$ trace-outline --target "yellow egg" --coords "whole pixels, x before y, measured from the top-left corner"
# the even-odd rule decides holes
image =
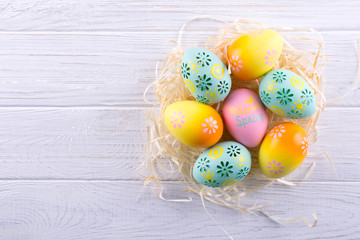
[[[223,122],[220,116],[216,110],[210,106],[196,101],[179,101],[170,105],[165,109],[164,116],[164,122],[171,134],[184,144],[194,147],[209,147],[217,143],[223,134]]]
[[[294,123],[286,122],[274,126],[266,135],[260,147],[259,154],[259,166],[264,175],[270,178],[279,178],[287,175],[294,171],[303,161],[305,159],[308,149],[308,140],[307,135],[303,128]]]
[[[280,55],[281,55],[283,43],[281,35],[276,31],[269,29],[262,30],[255,30],[241,36],[231,43],[227,50],[227,59],[229,64],[229,68],[231,68],[231,74],[237,79],[243,81],[247,81],[259,78],[272,69],[277,62]]]

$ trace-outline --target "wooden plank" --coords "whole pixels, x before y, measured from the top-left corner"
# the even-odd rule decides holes
[[[106,0],[99,2],[95,0],[63,1],[58,0],[49,2],[42,0],[29,0],[22,2],[7,0],[0,3],[0,30],[29,30],[33,31],[44,30],[68,31],[171,31],[181,26],[184,21],[193,17],[206,16],[232,21],[236,18],[242,18],[265,23],[271,26],[311,27],[319,29],[344,30],[351,30],[358,29],[360,20],[358,12],[359,6],[357,1],[347,0],[335,3],[324,0],[314,2],[310,0],[298,1],[296,3],[280,0],[275,3],[264,0],[254,2],[250,0],[242,1],[231,0],[225,3],[217,1],[181,1],[183,2],[162,0],[157,2],[144,0],[140,1],[123,0],[123,1]]]
[[[99,108],[0,108],[0,179],[75,179],[142,180],[135,170],[143,159],[146,137],[146,127],[144,109],[110,108],[105,109]],[[359,161],[358,150],[352,143],[360,142],[359,134],[352,134],[359,131],[360,108],[330,108],[321,114],[319,122],[319,141],[310,147],[310,152],[317,155],[308,156],[303,165],[305,172],[312,163],[316,162],[317,166],[308,181],[313,182],[342,181],[360,181],[359,173],[355,170]],[[329,154],[339,175],[338,179],[331,165],[323,154],[324,150]],[[163,178],[167,180],[174,180],[177,176],[164,173]],[[300,174],[295,180],[303,179]]]
[[[200,238],[213,239],[227,239],[225,235],[205,213],[199,197],[189,193],[182,193],[183,187],[177,183],[167,183],[165,187],[164,196],[169,199],[185,199],[192,196],[193,201],[184,203],[168,202],[157,199],[147,190],[141,196],[142,186],[135,182],[100,182],[18,181],[14,182],[0,181],[2,211],[0,211],[0,239],[4,240],[27,239],[65,239],[69,240],[108,239],[196,239]],[[297,222],[282,226],[271,221],[263,215],[243,215],[235,210],[217,206],[206,201],[206,207],[215,220],[230,233],[234,239],[263,239],[264,235],[268,239],[357,239],[360,235],[360,230],[358,226],[360,219],[360,212],[358,206],[360,202],[359,183],[347,183],[327,184],[306,184],[295,187],[289,187],[276,185],[256,193],[253,198],[244,198],[244,205],[267,203],[273,201],[278,204],[264,208],[265,210],[282,221],[298,216],[305,217],[313,223],[312,212],[319,217],[318,225],[314,229],[309,228],[302,222]]]
[[[2,63],[0,67],[0,106],[150,106],[144,102],[142,95],[147,86],[155,79],[155,65],[157,61],[162,61],[169,50],[174,46],[169,40],[176,40],[176,32],[166,33],[160,32],[158,33],[125,33],[118,35],[91,36],[81,35],[31,35],[26,34],[14,35],[0,35],[0,59]],[[360,32],[323,32],[329,55],[329,61],[325,72],[326,82],[325,95],[329,98],[337,97],[346,93],[350,88],[355,76],[357,65],[357,59],[354,42],[360,38]],[[355,91],[342,101],[331,103],[327,106],[360,106],[360,100],[359,91]],[[198,38],[190,34],[184,36],[187,43],[191,42],[191,46]],[[157,98],[152,90],[147,96],[150,101],[156,102]],[[198,35],[201,40],[207,38],[210,34],[204,32]]]
[[[65,178],[76,179],[132,179],[135,175],[135,168],[143,158],[145,136],[144,115],[142,110],[122,109],[107,110],[101,109],[77,109],[61,108],[57,109],[37,108],[24,108],[18,109],[10,108],[2,108],[0,114],[2,123],[0,127],[0,160],[0,179],[61,179]]]

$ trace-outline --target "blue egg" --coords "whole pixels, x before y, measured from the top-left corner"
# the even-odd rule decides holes
[[[203,48],[195,47],[187,50],[183,56],[181,66],[181,72],[186,86],[193,96],[199,101],[205,104],[213,104],[224,100],[229,93],[231,88],[231,78],[224,63],[213,53]]]
[[[228,141],[219,143],[207,149],[199,156],[194,165],[193,170],[193,177],[197,182],[206,186],[215,188],[216,187],[228,186],[239,181],[248,175],[251,167],[251,154],[244,146],[239,143],[232,141]]]
[[[276,69],[267,73],[261,81],[259,88],[259,93],[261,100],[267,108],[268,108],[277,115],[288,117],[294,119],[305,118],[310,116],[316,112],[316,99],[314,95],[314,92],[306,81],[294,72],[283,69]]]

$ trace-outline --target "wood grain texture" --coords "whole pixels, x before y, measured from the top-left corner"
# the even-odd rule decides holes
[[[271,27],[284,27],[313,28],[321,32],[325,41],[329,59],[325,74],[326,79],[325,94],[328,99],[342,95],[349,90],[356,72],[357,58],[354,44],[360,37],[360,4],[355,0],[331,2],[327,0],[311,1],[260,0],[228,1],[224,2],[212,0],[191,1],[109,0],[53,0],[5,0],[0,2],[0,221],[0,240],[58,240],[179,239],[228,239],[225,235],[205,213],[198,196],[183,192],[184,188],[173,175],[164,174],[162,178],[165,186],[164,197],[170,199],[183,199],[191,196],[194,201],[187,203],[166,202],[155,198],[149,189],[143,189],[136,168],[143,159],[146,136],[144,111],[153,106],[144,102],[142,93],[155,77],[155,66],[174,45],[170,40],[176,40],[178,30],[185,21],[195,17],[208,16],[232,22],[236,17],[262,22]],[[205,202],[210,214],[236,239],[360,239],[360,212],[358,206],[360,202],[360,160],[358,147],[360,140],[360,92],[358,86],[341,101],[329,103],[319,120],[319,141],[310,148],[311,153],[303,163],[305,171],[313,161],[317,165],[310,178],[298,187],[274,185],[245,200],[244,204],[278,202],[265,210],[282,221],[301,215],[312,221],[312,212],[319,217],[318,226],[312,230],[299,221],[285,226],[276,224],[260,214],[256,216],[244,216],[235,211]],[[183,43],[184,47],[200,44],[223,24],[208,20],[199,20],[188,25]],[[322,154],[325,150],[331,158],[339,176]],[[147,97],[154,103],[157,99],[151,90]],[[293,35],[304,36],[302,31]],[[294,181],[301,179],[293,176]]]
[[[2,201],[0,236],[1,240],[29,239],[46,240],[50,239],[55,240],[65,239],[69,240],[88,239],[94,240],[147,239],[227,239],[225,234],[209,218],[204,211],[200,200],[192,194],[179,192],[185,188],[177,183],[167,183],[164,196],[169,199],[194,197],[192,202],[182,203],[166,202],[153,197],[147,190],[142,195],[142,185],[135,182],[75,182],[71,184],[67,182],[50,181],[38,182],[17,181],[15,182],[0,182],[0,194]],[[277,185],[259,192],[251,198],[246,198],[244,204],[251,205],[257,200],[259,204],[275,201],[275,205],[266,207],[266,211],[280,220],[287,220],[296,216],[306,217],[309,221],[313,222],[312,212],[319,217],[318,227],[312,229],[305,227],[301,221],[282,226],[271,221],[261,214],[256,215],[243,215],[236,211],[223,207],[219,207],[207,202],[206,207],[215,219],[220,224],[236,239],[338,239],[357,239],[360,233],[358,225],[360,218],[360,212],[358,206],[360,202],[360,189],[350,183],[332,184],[304,184],[294,188]]]
[[[270,26],[311,27],[319,29],[342,30],[357,30],[360,22],[358,11],[359,3],[355,0],[346,0],[339,2],[330,2],[326,0],[313,1],[308,0],[292,2],[281,0],[270,2],[265,0],[255,1],[251,0],[241,1],[232,0],[225,3],[218,1],[192,1],[188,0],[182,1],[152,1],[144,0],[138,1],[124,0],[120,1],[112,0],[104,0],[100,2],[95,0],[80,0],[75,2],[71,1],[54,0],[50,2],[42,0],[30,0],[18,1],[6,0],[0,4],[0,28],[6,30],[29,30],[36,31],[40,30],[73,31],[173,31],[174,26],[179,26],[187,19],[197,16],[209,16],[231,21],[236,18],[243,18],[266,23]]]
[[[0,144],[1,148],[0,159],[0,173],[1,179],[105,179],[135,179],[135,168],[143,160],[146,134],[145,123],[145,116],[143,110],[137,109],[106,109],[60,108],[56,109],[50,108],[2,108],[0,114],[2,123],[0,127]]]
[[[161,61],[169,50],[175,46],[169,40],[176,40],[177,32],[167,33],[127,33],[101,36],[95,35],[49,35],[45,34],[37,35],[28,34],[6,35],[0,35],[0,60],[2,64],[0,68],[0,106],[138,106],[150,106],[143,101],[143,93],[147,86],[155,80],[155,65],[157,61]],[[326,79],[325,96],[330,99],[345,94],[350,88],[356,74],[357,58],[355,48],[355,41],[360,38],[360,32],[340,32],[323,32],[329,58],[325,74]],[[360,92],[358,87],[343,101],[333,102],[328,106],[360,106]],[[200,36],[189,33],[184,35],[184,47],[196,43],[197,38],[205,39],[210,36],[208,32],[202,32]],[[150,91],[147,97],[151,102],[156,102],[157,98],[154,91]]]

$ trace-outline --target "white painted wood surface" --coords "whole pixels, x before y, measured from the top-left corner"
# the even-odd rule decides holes
[[[325,92],[327,98],[337,97],[349,90],[356,71],[357,61],[355,41],[360,38],[360,6],[358,1],[309,1],[262,0],[258,1],[179,1],[53,0],[5,0],[0,2],[0,216],[0,240],[115,239],[226,239],[225,235],[204,212],[199,197],[183,192],[184,188],[173,176],[164,175],[165,189],[164,196],[170,199],[192,197],[193,202],[177,203],[159,200],[148,190],[143,191],[139,175],[134,171],[143,158],[146,135],[144,110],[152,106],[143,102],[142,93],[154,79],[155,62],[162,60],[173,45],[169,40],[176,40],[177,31],[186,20],[200,16],[211,16],[228,21],[243,18],[265,23],[272,27],[310,27],[319,30],[325,39],[329,60],[325,73],[327,82]],[[294,216],[302,216],[312,220],[312,212],[319,217],[318,227],[311,229],[299,221],[282,227],[263,216],[245,216],[233,210],[206,203],[209,213],[236,239],[360,239],[360,159],[359,155],[360,129],[360,94],[358,84],[354,91],[342,100],[328,105],[319,120],[319,141],[310,148],[312,153],[328,152],[338,172],[338,179],[325,157],[321,154],[310,156],[305,160],[305,167],[316,161],[317,166],[311,177],[298,187],[274,186],[255,194],[259,204],[275,200],[279,203],[265,209],[282,221]],[[203,39],[222,25],[212,22],[200,21],[191,25],[185,37],[190,43]],[[150,91],[149,100],[156,101],[155,95]]]

